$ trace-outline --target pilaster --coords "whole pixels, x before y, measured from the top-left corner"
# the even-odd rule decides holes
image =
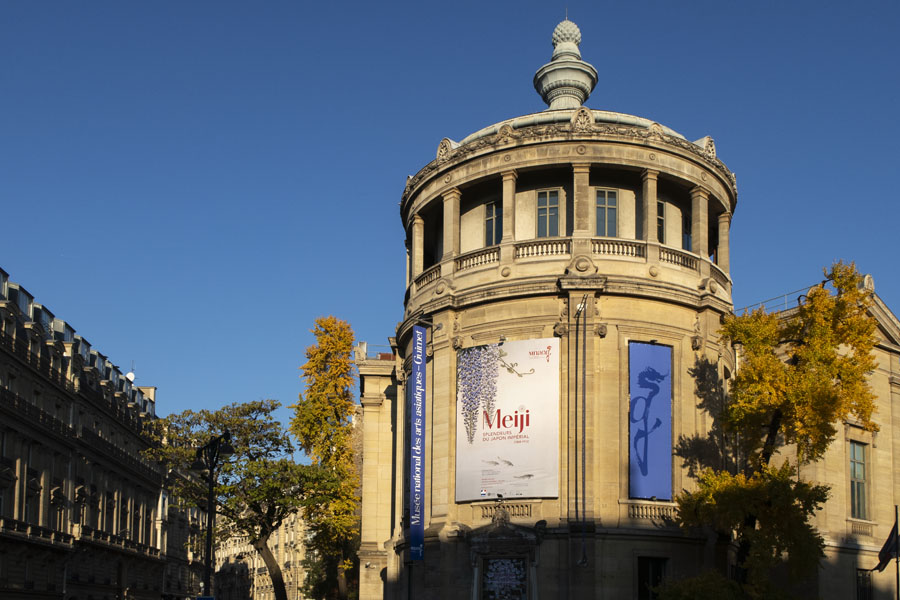
[[[514,262],[515,225],[516,211],[515,200],[517,173],[515,170],[502,172],[502,212],[503,226],[500,253],[500,263],[508,265]]]
[[[658,171],[649,169],[645,169],[642,174],[642,186],[643,216],[642,225],[643,239],[649,242],[658,242],[656,225],[657,215],[657,185]]]
[[[590,229],[590,214],[591,202],[589,196],[589,183],[590,163],[577,163],[572,165],[573,175],[574,203],[573,237],[590,237],[592,233]]]

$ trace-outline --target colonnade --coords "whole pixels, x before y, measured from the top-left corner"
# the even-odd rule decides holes
[[[591,211],[595,205],[590,193],[590,163],[572,163],[572,170],[574,194],[572,224],[573,253],[586,245],[578,244],[578,240],[589,240],[593,235],[591,228]],[[710,195],[708,190],[700,186],[695,186],[690,190],[691,208],[690,226],[692,246],[691,251],[707,262],[710,255],[709,241]],[[460,253],[460,207],[463,193],[457,186],[441,194],[443,214],[443,248],[441,262],[451,264]],[[501,173],[502,191],[502,241],[500,245],[500,261],[505,262],[512,261],[516,236],[515,199],[518,174],[516,170],[508,170]],[[658,183],[659,171],[645,168],[641,173],[642,187],[642,210],[641,239],[658,247],[657,222]],[[413,216],[410,236],[408,240],[411,259],[408,263],[409,270],[407,285],[424,271],[425,221],[418,213]],[[726,209],[717,215],[718,244],[715,249],[715,263],[722,272],[729,274],[729,233],[732,213]],[[658,260],[658,252],[648,252],[648,261]]]

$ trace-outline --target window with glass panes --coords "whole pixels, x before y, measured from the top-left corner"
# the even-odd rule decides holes
[[[659,244],[665,243],[665,202],[661,201],[657,201],[657,235]]]
[[[857,569],[856,590],[857,590],[856,599],[859,600],[872,600],[873,596],[873,593],[871,577],[871,571],[867,569]]]
[[[538,192],[537,201],[537,237],[554,237],[559,235],[558,229],[559,219],[559,194],[558,190],[545,190]]]
[[[851,491],[851,518],[867,519],[866,498],[866,445],[858,442],[851,441],[850,446],[850,475]]]
[[[692,226],[691,219],[691,215],[686,210],[682,210],[682,248],[687,251],[692,251],[692,243],[691,230]]]
[[[501,243],[502,235],[502,206],[497,202],[490,202],[485,205],[485,246],[490,246]]]
[[[596,236],[616,237],[617,233],[617,192],[614,190],[597,190],[596,195]]]

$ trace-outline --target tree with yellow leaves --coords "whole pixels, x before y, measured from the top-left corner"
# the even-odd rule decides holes
[[[735,533],[738,544],[738,570],[746,575],[745,592],[764,595],[771,568],[785,557],[796,575],[813,571],[823,555],[824,542],[809,520],[827,499],[829,487],[799,480],[799,466],[822,458],[842,422],[852,418],[860,426],[873,431],[874,396],[866,377],[874,368],[875,321],[868,312],[872,299],[853,263],[838,262],[825,272],[826,280],[810,289],[797,308],[776,315],[760,309],[748,314],[726,317],[722,330],[723,339],[734,346],[738,354],[738,369],[720,417],[724,433],[738,439],[742,455],[732,470],[707,468],[699,473],[697,491],[683,493],[677,498],[680,523],[686,528],[711,525],[720,532]]]
[[[305,509],[306,523],[312,534],[308,548],[306,594],[316,598],[347,598],[349,591],[348,574],[352,573],[359,536],[358,497],[359,476],[354,463],[352,441],[356,407],[351,392],[354,365],[351,358],[353,334],[349,324],[332,316],[317,318],[313,331],[317,343],[306,349],[307,362],[301,367],[306,384],[306,395],[301,394],[297,403],[291,406],[295,411],[290,428],[311,461],[334,474],[337,483],[330,488],[328,501]]]

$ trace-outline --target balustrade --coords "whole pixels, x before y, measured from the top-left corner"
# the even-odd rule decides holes
[[[629,519],[644,520],[655,520],[670,521],[675,519],[675,505],[671,503],[639,503],[635,502],[628,504],[627,514]]]
[[[487,264],[498,262],[500,257],[499,247],[494,246],[487,248],[478,250],[464,254],[456,259],[456,270],[459,271],[480,266]]]
[[[711,270],[710,268],[712,279],[722,286],[727,289],[730,283],[729,278],[717,265],[711,263]]]
[[[598,255],[633,258],[642,258],[646,257],[646,243],[642,241],[619,239],[592,239],[592,253]]]
[[[532,504],[528,503],[504,503],[502,506],[508,513],[511,518],[530,518],[532,515]],[[493,519],[498,507],[498,503],[493,503],[480,506],[482,519]]]
[[[419,289],[431,283],[439,278],[441,274],[441,267],[439,263],[426,270],[417,277],[415,281],[416,289]]]
[[[515,244],[515,259],[525,258],[555,256],[562,256],[570,254],[571,248],[571,240],[567,239],[553,238],[548,238]]]
[[[660,261],[666,263],[686,268],[697,272],[699,263],[697,257],[691,254],[673,248],[660,246]]]

